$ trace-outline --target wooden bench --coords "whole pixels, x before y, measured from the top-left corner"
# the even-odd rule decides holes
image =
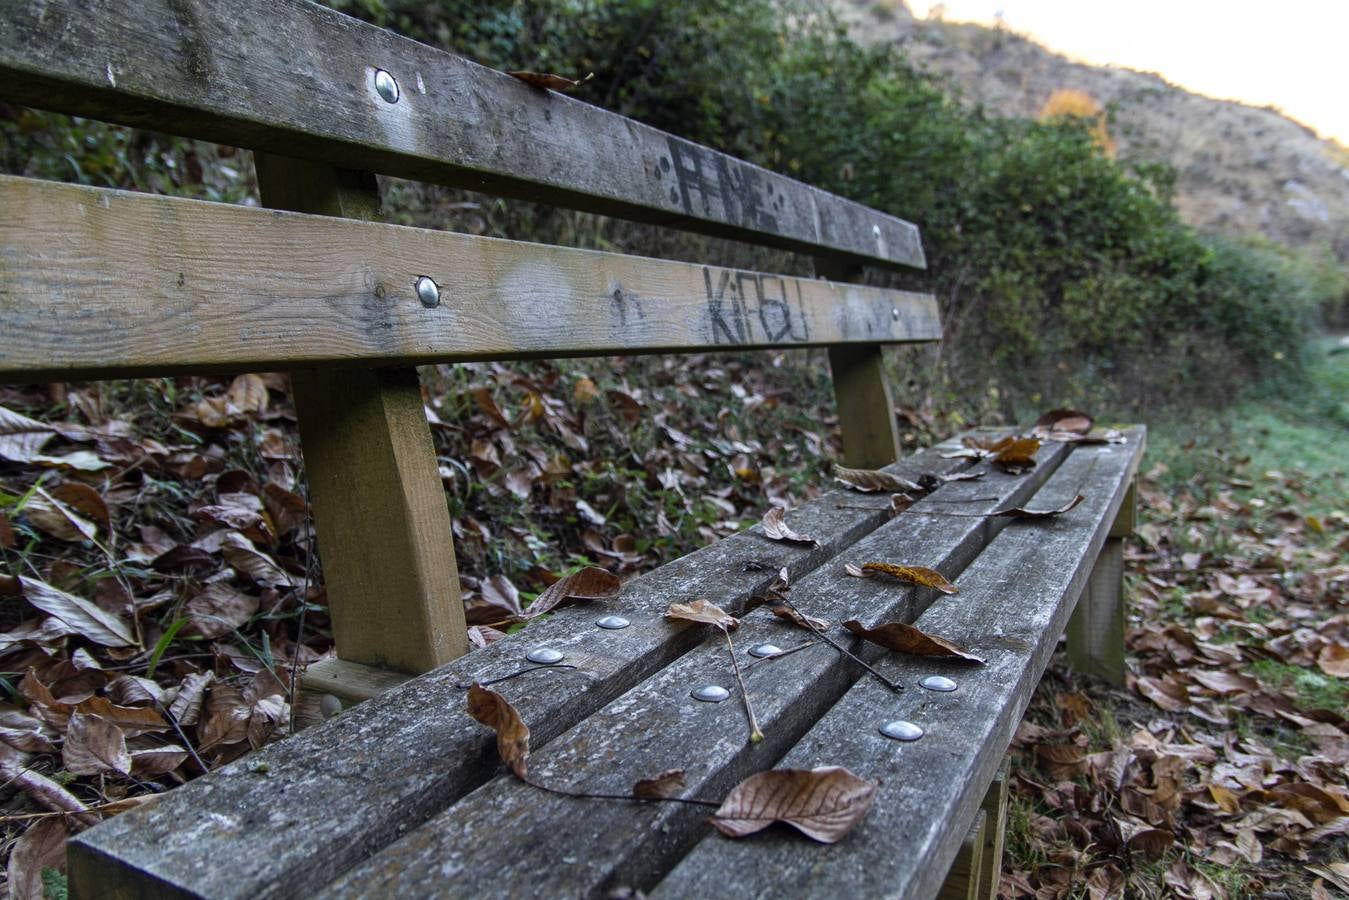
[[[1142,429],[1113,444],[1046,443],[1028,472],[944,483],[898,517],[885,496],[833,491],[788,514],[790,527],[818,538],[818,547],[770,541],[755,527],[625,584],[617,601],[567,610],[468,656],[450,524],[414,365],[432,362],[827,345],[848,466],[933,477],[984,464],[947,456],[952,442],[901,461],[880,346],[941,337],[932,296],[862,285],[861,266],[922,268],[923,251],[913,224],[299,0],[145,0],[131,17],[117,3],[23,0],[0,22],[0,99],[254,149],[264,210],[12,178],[0,178],[0,328],[0,380],[31,381],[201,372],[289,370],[339,658],[305,674],[305,686],[370,701],[77,836],[69,846],[70,884],[74,897],[604,893],[624,886],[671,896],[766,893],[992,896],[1007,796],[998,768],[1017,721],[1065,625],[1077,665],[1123,679],[1119,539],[1128,529]],[[532,671],[500,686],[533,730],[534,771],[549,784],[626,794],[633,781],[670,767],[688,770],[688,796],[719,797],[748,774],[777,766],[843,765],[883,783],[868,819],[842,843],[825,849],[775,832],[734,843],[710,831],[691,806],[588,801],[545,793],[500,774],[493,736],[466,716],[464,685],[518,672],[529,650],[548,647],[577,668]],[[824,281],[398,227],[380,223],[374,172],[536,200],[811,254]],[[793,601],[814,617],[914,621],[987,657],[978,669],[852,647],[905,691],[889,692],[825,644],[748,666],[745,675],[766,739],[750,744],[741,705],[692,700],[699,684],[730,684],[724,645],[663,616],[669,603],[703,597],[737,614],[785,567]],[[957,597],[845,575],[844,564],[875,560],[934,566],[961,586]],[[746,614],[736,643],[790,642],[798,635],[761,607]],[[980,514],[1026,504],[1055,508],[1080,492],[1087,499],[1062,517],[1029,523]],[[881,737],[879,724],[908,718],[927,731],[912,744]],[[938,694],[916,685],[934,672],[953,676],[957,690]],[[609,612],[631,621],[618,631],[594,627]]]

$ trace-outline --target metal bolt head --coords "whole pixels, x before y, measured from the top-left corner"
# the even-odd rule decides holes
[[[872,232],[873,232],[873,236],[879,239],[881,236],[881,229],[879,225],[873,225]]]
[[[610,615],[598,619],[595,624],[600,628],[610,630],[616,630],[628,627],[630,624],[629,620],[623,617],[615,615]]]
[[[397,82],[391,74],[384,70],[377,69],[374,76],[374,82],[376,90],[385,101],[391,104],[397,103],[400,97],[400,90]]]
[[[900,317],[899,309],[895,308],[892,308],[892,319],[895,321],[899,321]]]
[[[526,659],[532,663],[548,665],[555,664],[561,661],[564,657],[563,653],[555,649],[543,647],[530,650],[526,655]]]
[[[932,675],[924,678],[919,682],[920,686],[928,690],[940,692],[951,692],[956,690],[957,686],[956,682],[949,678],[941,675]]]
[[[425,307],[432,308],[438,306],[440,299],[440,290],[436,282],[428,276],[419,276],[415,283],[415,288],[418,298]]]
[[[894,720],[881,725],[879,730],[882,735],[895,740],[908,742],[920,739],[925,733],[921,727],[911,722],[900,720]]]
[[[728,699],[731,696],[728,690],[718,685],[712,684],[697,687],[691,692],[691,696],[695,699],[705,702],[714,703],[719,703]]]
[[[749,648],[749,654],[757,658],[763,658],[776,655],[782,652],[782,649],[770,643],[760,643]]]

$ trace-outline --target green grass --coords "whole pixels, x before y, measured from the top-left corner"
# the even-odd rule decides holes
[[[1315,709],[1342,710],[1349,707],[1349,681],[1325,675],[1317,671],[1303,667],[1279,662],[1275,660],[1261,660],[1251,665],[1251,672],[1263,682],[1276,689],[1292,687],[1296,690],[1299,706],[1307,710]]]

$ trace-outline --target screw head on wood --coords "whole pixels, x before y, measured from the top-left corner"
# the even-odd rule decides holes
[[[400,90],[397,82],[391,74],[384,70],[377,68],[374,78],[375,89],[385,101],[391,104],[399,102]]]
[[[925,733],[921,727],[911,722],[900,720],[894,720],[881,725],[879,730],[882,735],[895,740],[907,742],[919,740]]]
[[[538,664],[549,665],[558,663],[564,658],[564,654],[556,649],[543,647],[530,650],[526,655],[526,659],[530,662]]]
[[[892,308],[892,319],[895,321],[899,321],[900,317],[899,309],[895,308]]]
[[[716,703],[723,702],[729,698],[730,694],[728,690],[718,685],[710,684],[695,688],[691,693],[692,698],[705,702]]]
[[[600,628],[610,630],[616,630],[628,627],[630,624],[629,620],[623,617],[615,615],[609,615],[598,619],[595,624]]]
[[[782,649],[770,643],[761,643],[750,647],[748,651],[750,655],[759,658],[763,658],[776,655],[782,652]]]
[[[433,279],[427,276],[419,276],[415,283],[415,288],[418,298],[425,307],[430,308],[437,307],[440,301],[440,292],[439,287]]]
[[[947,677],[939,675],[932,675],[924,678],[919,682],[920,686],[931,691],[944,692],[951,692],[956,690],[957,686],[956,682]]]

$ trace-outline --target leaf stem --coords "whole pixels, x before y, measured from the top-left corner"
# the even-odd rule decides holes
[[[637,797],[630,794],[617,794],[594,792],[574,791],[547,785],[524,777],[522,781],[532,787],[557,795],[581,799],[611,800],[637,802],[674,802],[687,804],[709,806],[718,808],[723,804],[719,802],[695,798],[667,797]]]
[[[903,686],[889,679],[863,660],[845,648],[822,630],[816,629],[810,629],[840,653],[856,662],[890,689],[895,692],[903,691]],[[783,595],[779,595],[782,602],[804,618],[804,614],[789,600]]]
[[[741,672],[728,629],[723,628],[723,633],[726,639],[736,677],[740,687],[751,729],[750,743],[758,743],[765,739],[759,725]]]

